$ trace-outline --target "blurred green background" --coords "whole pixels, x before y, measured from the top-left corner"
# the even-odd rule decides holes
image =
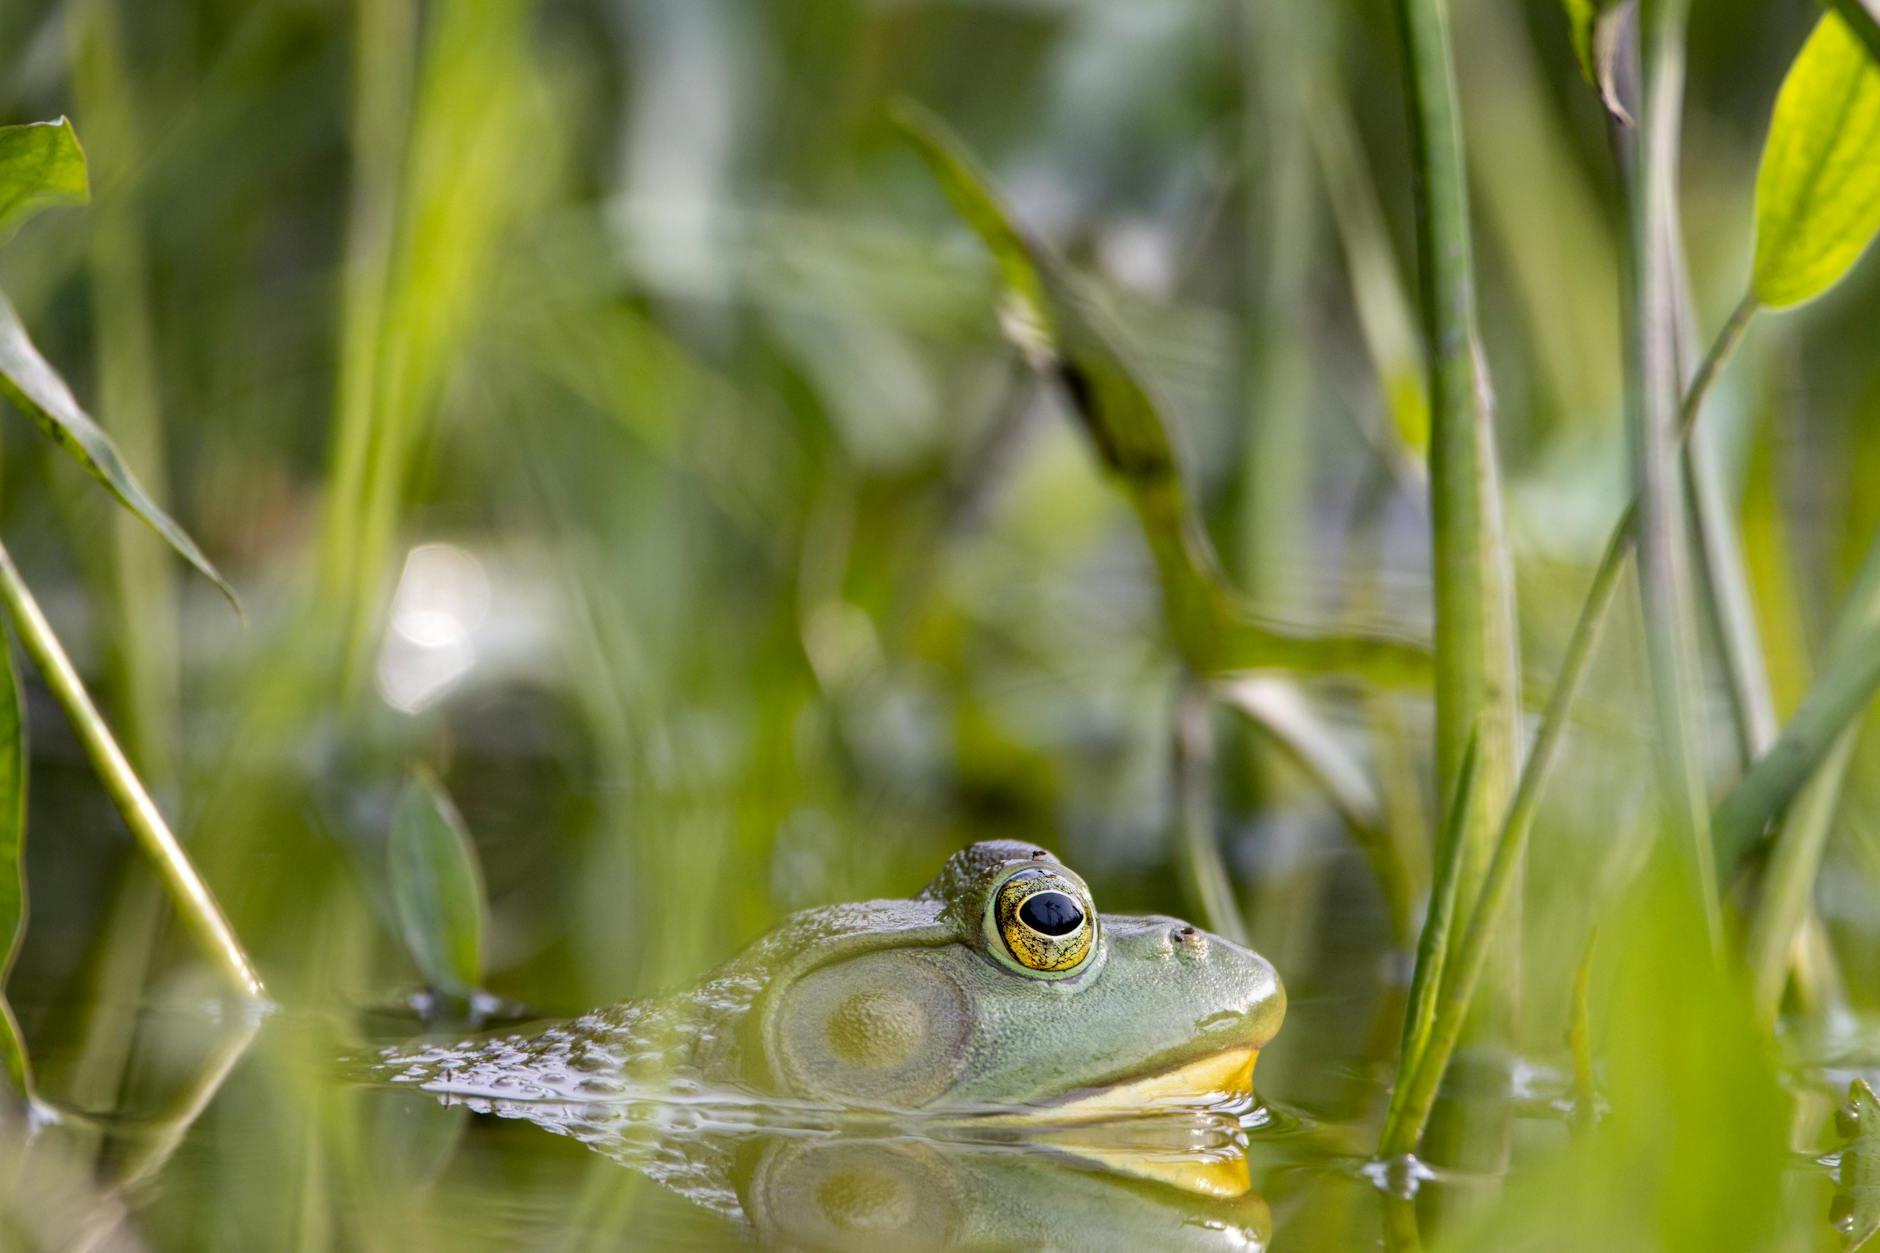
[[[416,984],[387,902],[384,838],[397,786],[418,762],[438,771],[472,831],[490,895],[489,991],[554,1015],[685,982],[800,906],[916,891],[950,850],[1006,835],[1050,846],[1089,878],[1101,907],[1197,913],[1179,853],[1172,727],[1182,681],[1141,534],[1055,392],[1034,381],[999,335],[995,270],[885,116],[906,95],[947,117],[991,168],[1016,214],[1105,292],[1169,415],[1210,530],[1234,577],[1274,617],[1430,630],[1426,484],[1406,446],[1421,422],[1408,146],[1393,10],[1382,0],[535,0],[7,0],[0,8],[0,122],[71,116],[92,164],[93,204],[35,218],[0,255],[0,279],[43,350],[245,598],[246,624],[17,420],[5,423],[0,530],[294,1024],[241,1070],[154,1186],[135,1193],[133,1229],[159,1247],[410,1247],[623,1230],[655,1198],[567,1145],[493,1129],[425,1188],[369,1187],[319,1065]],[[1623,495],[1617,203],[1603,125],[1554,0],[1453,4],[1484,308],[1527,671],[1549,675]],[[10,988],[49,1098],[133,1121],[173,1102],[204,1051],[187,1021],[205,990],[197,958],[49,700],[29,682],[32,927]],[[1879,511],[1880,266],[1801,313],[1764,317],[1711,404],[1779,707],[1794,707]],[[1294,1014],[1260,1069],[1263,1093],[1327,1127],[1375,1117],[1401,1014],[1405,941],[1343,816],[1268,738],[1219,714],[1209,814],[1254,942],[1286,978]],[[1543,1116],[1564,1065],[1569,996],[1592,926],[1646,855],[1649,719],[1635,613],[1623,608],[1532,845],[1519,1032]],[[1700,338],[1719,326],[1747,279],[1755,165],[1777,83],[1819,12],[1806,1],[1706,0],[1692,16],[1683,193]],[[1816,904],[1845,985],[1831,991],[1843,1027],[1880,1006],[1880,744],[1861,745]],[[1424,849],[1430,820],[1428,701],[1326,679],[1305,696],[1379,785],[1380,823]],[[1276,1247],[1354,1247],[1379,1229],[1355,1169],[1275,1166]],[[1793,1180],[1795,1245],[1828,1240],[1826,1174]],[[1693,1142],[1710,1145],[1736,1116],[1661,1078]],[[1727,1234],[1731,1169],[1766,1178],[1771,1157],[1750,1154],[1705,1177]],[[1793,1147],[1821,1149],[1826,1105],[1801,1104]],[[1721,689],[1708,695],[1713,753],[1729,756]],[[565,1212],[547,1200],[579,1173],[590,1191]],[[1686,1019],[1730,1012],[1727,988]]]

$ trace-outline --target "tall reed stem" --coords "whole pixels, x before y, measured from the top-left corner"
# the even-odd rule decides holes
[[[1476,761],[1469,793],[1450,797],[1450,807],[1466,806],[1466,821],[1440,823],[1457,847],[1437,849],[1438,862],[1453,860],[1455,917],[1467,917],[1481,892],[1494,848],[1495,822],[1513,789],[1519,714],[1510,564],[1501,522],[1498,470],[1486,381],[1478,355],[1472,247],[1462,129],[1445,0],[1397,0],[1412,127],[1419,236],[1420,311],[1427,356],[1431,421],[1430,482],[1436,638],[1436,763],[1440,795],[1448,796],[1474,741]],[[1507,1146],[1505,1102],[1499,1093],[1483,1104],[1460,1093],[1444,1118],[1431,1155],[1455,1164],[1497,1165]],[[1492,1069],[1503,1065],[1518,956],[1514,927],[1496,947],[1504,977],[1471,1016],[1469,1034],[1483,1045],[1483,1059]],[[1413,1133],[1396,1108],[1386,1130],[1386,1153],[1407,1152],[1420,1137],[1431,1105],[1422,1101]],[[1405,1070],[1420,1065],[1406,1036]]]
[[[1714,950],[1721,950],[1722,937],[1697,723],[1693,707],[1695,649],[1691,626],[1685,497],[1679,478],[1678,268],[1668,250],[1676,232],[1678,155],[1684,66],[1683,39],[1689,0],[1664,0],[1639,8],[1639,40],[1642,45],[1642,104],[1636,141],[1618,143],[1627,172],[1629,242],[1626,292],[1627,407],[1639,501],[1639,576],[1655,710],[1660,799],[1666,819],[1689,860]]]

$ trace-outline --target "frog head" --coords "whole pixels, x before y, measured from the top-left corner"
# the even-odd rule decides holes
[[[1169,916],[1102,914],[1083,879],[1043,848],[1007,841],[978,843],[950,858],[919,898],[808,911],[787,922],[768,954],[753,949],[764,982],[745,1021],[743,1058],[749,1085],[810,1100],[909,1109],[1049,1106],[1061,1117],[1083,1118],[1167,1104],[1207,1103],[1249,1095],[1254,1058],[1282,1023],[1286,998],[1272,965],[1245,948]]]

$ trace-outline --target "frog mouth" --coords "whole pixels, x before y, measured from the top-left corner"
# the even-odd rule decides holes
[[[1050,1107],[1052,1120],[1083,1121],[1177,1108],[1205,1107],[1246,1100],[1252,1097],[1252,1077],[1259,1050],[1250,1045],[1240,1045],[1214,1052],[1167,1069],[1154,1072],[1073,1097]]]

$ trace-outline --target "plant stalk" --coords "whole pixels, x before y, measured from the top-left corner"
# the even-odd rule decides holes
[[[1513,789],[1519,731],[1519,692],[1511,590],[1513,576],[1501,523],[1499,477],[1485,370],[1479,357],[1466,165],[1446,0],[1399,0],[1396,5],[1409,98],[1418,222],[1420,315],[1425,346],[1430,408],[1429,458],[1436,638],[1436,770],[1440,793],[1452,809],[1466,806],[1466,822],[1445,814],[1439,826],[1458,846],[1435,849],[1438,864],[1453,860],[1455,919],[1468,917],[1482,891],[1493,853],[1496,821]],[[1501,1083],[1490,1081],[1479,1094],[1457,1085],[1431,1135],[1430,1156],[1445,1165],[1497,1171],[1505,1160],[1511,1126]],[[1498,977],[1465,1026],[1484,1072],[1505,1071],[1518,961],[1518,928],[1508,925],[1496,946]],[[1386,1152],[1406,1151],[1420,1139],[1445,1067],[1438,1067],[1412,1125],[1397,1102],[1386,1128]],[[1474,764],[1468,795],[1449,795],[1473,743]],[[1424,1063],[1407,1032],[1403,1068],[1420,1072]],[[1464,1022],[1433,1024],[1453,1041],[1465,1034]],[[1454,934],[1436,940],[1446,947]]]
[[[1769,676],[1753,606],[1744,556],[1724,478],[1714,430],[1693,430],[1683,449],[1683,465],[1701,572],[1699,587],[1719,653],[1733,720],[1739,763],[1744,767],[1761,755],[1774,740],[1779,728]],[[1683,258],[1681,238],[1675,235],[1666,242],[1677,278],[1679,344],[1686,354],[1695,352],[1691,340],[1691,312],[1695,307]],[[1733,312],[1727,325],[1746,326],[1757,305],[1748,297]]]
[[[1676,268],[1667,243],[1676,237],[1676,185],[1684,69],[1682,45],[1689,0],[1665,0],[1639,9],[1639,41],[1644,44],[1640,129],[1635,142],[1619,144],[1627,171],[1629,241],[1626,296],[1627,408],[1639,502],[1639,578],[1657,726],[1659,793],[1666,820],[1687,857],[1714,951],[1721,951],[1722,933],[1695,710],[1695,646],[1691,628],[1685,497],[1677,478],[1680,395],[1677,332],[1679,315]]]
[[[111,733],[5,547],[0,544],[0,596],[26,650],[78,736],[98,776],[136,839],[155,863],[181,915],[234,984],[251,999],[265,1000],[265,988],[227,919]]]
[[[1468,1012],[1498,917],[1512,892],[1538,809],[1538,800],[1556,762],[1572,706],[1581,689],[1607,613],[1637,539],[1638,500],[1634,498],[1614,526],[1567,643],[1560,670],[1543,711],[1512,800],[1498,831],[1489,872],[1435,1012],[1436,1022]],[[1460,1030],[1434,1031],[1422,1051],[1403,1072],[1398,1083],[1409,1091],[1403,1101],[1394,1103],[1381,1150],[1387,1156],[1412,1150],[1422,1133],[1442,1070],[1446,1069]],[[1678,438],[1687,438],[1698,420],[1707,392],[1739,344],[1757,305],[1747,299],[1726,323],[1708,351],[1680,405]]]

